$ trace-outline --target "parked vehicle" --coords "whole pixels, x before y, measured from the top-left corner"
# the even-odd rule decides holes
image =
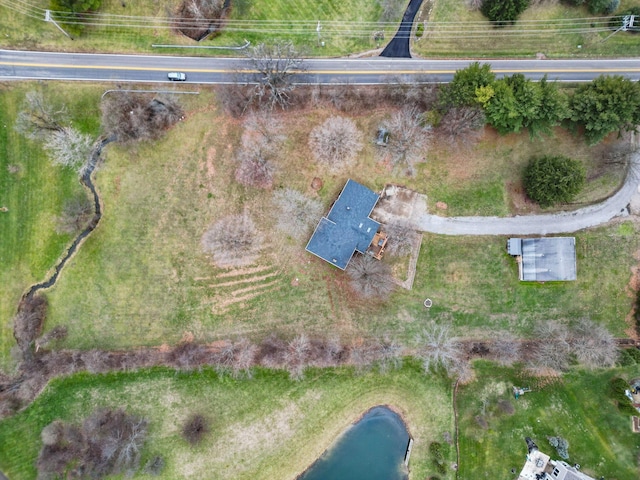
[[[170,81],[186,81],[186,74],[182,72],[169,72],[167,76]]]

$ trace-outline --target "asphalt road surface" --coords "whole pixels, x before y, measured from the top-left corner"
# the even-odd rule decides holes
[[[202,84],[233,83],[239,80],[249,80],[253,77],[247,59],[201,57],[60,53],[0,50],[0,80],[23,79],[99,81],[104,82],[168,82],[167,73],[171,71],[186,72],[188,84]],[[394,59],[374,57],[359,59],[307,59],[303,61],[304,71],[297,73],[294,78],[296,83],[350,84],[373,84],[402,81],[449,82],[456,70],[466,67],[472,60],[446,60]],[[640,59],[609,59],[581,60],[481,60],[490,64],[498,77],[515,73],[523,73],[529,78],[538,80],[546,74],[550,80],[569,82],[589,81],[602,74],[621,75],[634,80],[640,80]]]

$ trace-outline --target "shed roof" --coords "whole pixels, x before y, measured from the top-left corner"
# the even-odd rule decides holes
[[[574,281],[577,277],[575,245],[575,237],[549,237],[545,238],[531,238],[521,239],[521,251],[520,280],[525,281]],[[512,240],[519,239],[509,239],[510,245]]]
[[[379,195],[359,183],[349,179],[326,217],[322,217],[306,247],[307,251],[344,270],[355,252],[365,253],[378,229],[380,224],[368,217],[379,199]]]

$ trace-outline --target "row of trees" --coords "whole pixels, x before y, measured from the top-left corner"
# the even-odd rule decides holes
[[[469,374],[469,359],[478,356],[486,357],[505,365],[522,362],[529,368],[544,372],[566,370],[570,365],[578,363],[589,368],[610,367],[617,361],[619,353],[614,338],[604,327],[586,319],[571,323],[552,321],[539,322],[530,339],[521,340],[508,332],[488,342],[465,341],[454,336],[448,322],[430,323],[405,347],[387,336],[372,340],[354,339],[345,341],[336,336],[318,337],[302,333],[293,337],[282,337],[272,334],[256,344],[245,338],[220,343],[216,347],[190,342],[182,343],[166,352],[153,348],[116,352],[93,350],[85,351],[49,350],[47,346],[65,336],[66,330],[60,326],[39,337],[47,304],[39,297],[32,297],[30,305],[24,305],[13,321],[21,358],[19,367],[20,375],[14,378],[0,376],[0,415],[7,415],[35,397],[52,377],[80,372],[101,373],[145,368],[161,365],[182,370],[191,370],[206,365],[214,366],[221,374],[250,377],[254,366],[286,369],[294,380],[302,377],[307,367],[324,367],[351,365],[358,369],[365,369],[377,366],[383,371],[400,364],[403,356],[411,355],[420,358],[426,371],[442,369],[452,376],[464,378]]]
[[[494,22],[496,27],[503,27],[514,23],[520,15],[532,4],[541,2],[534,0],[470,0],[469,4],[472,8],[480,10],[485,17]],[[620,4],[620,0],[563,0],[563,2],[573,6],[580,6],[585,5],[591,14],[598,15],[608,15],[614,13],[618,8]]]
[[[595,145],[612,132],[633,131],[640,122],[640,85],[621,76],[601,76],[589,83],[582,84],[570,95],[561,90],[556,83],[548,82],[545,76],[540,82],[532,82],[519,73],[498,80],[488,64],[481,65],[477,62],[464,69],[457,71],[451,83],[444,88],[441,97],[441,108],[446,111],[452,108],[483,108],[489,124],[503,134],[519,132],[526,127],[532,136],[550,133],[552,127],[564,123],[574,128],[581,127],[588,142]]]

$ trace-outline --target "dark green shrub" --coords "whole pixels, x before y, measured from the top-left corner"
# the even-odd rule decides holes
[[[85,13],[96,11],[101,7],[102,0],[50,0],[50,8],[53,18],[57,20],[67,32],[73,35],[79,35],[84,31],[85,27],[83,23],[83,17]],[[64,17],[69,23],[61,20],[62,17],[56,17],[55,11],[66,13]]]
[[[481,11],[490,21],[495,22],[497,27],[502,27],[514,23],[517,18],[529,5],[529,0],[484,0],[481,9]]]
[[[585,182],[585,169],[579,161],[561,156],[546,156],[532,159],[524,171],[524,186],[528,197],[544,208],[559,203],[568,203],[581,191]]]
[[[633,406],[630,399],[625,395],[625,391],[630,389],[629,383],[621,377],[615,377],[610,381],[609,388],[609,396],[616,404],[620,413],[627,415],[638,415],[638,411]]]
[[[640,350],[636,348],[628,348],[624,349],[620,349],[619,358],[617,364],[621,366],[630,366],[640,364]]]
[[[423,23],[419,23],[416,28],[416,36],[417,38],[421,38],[423,36],[424,32],[424,25]]]
[[[595,14],[601,14],[608,15],[616,11],[620,4],[620,0],[588,0],[587,2],[588,8],[590,13]]]

